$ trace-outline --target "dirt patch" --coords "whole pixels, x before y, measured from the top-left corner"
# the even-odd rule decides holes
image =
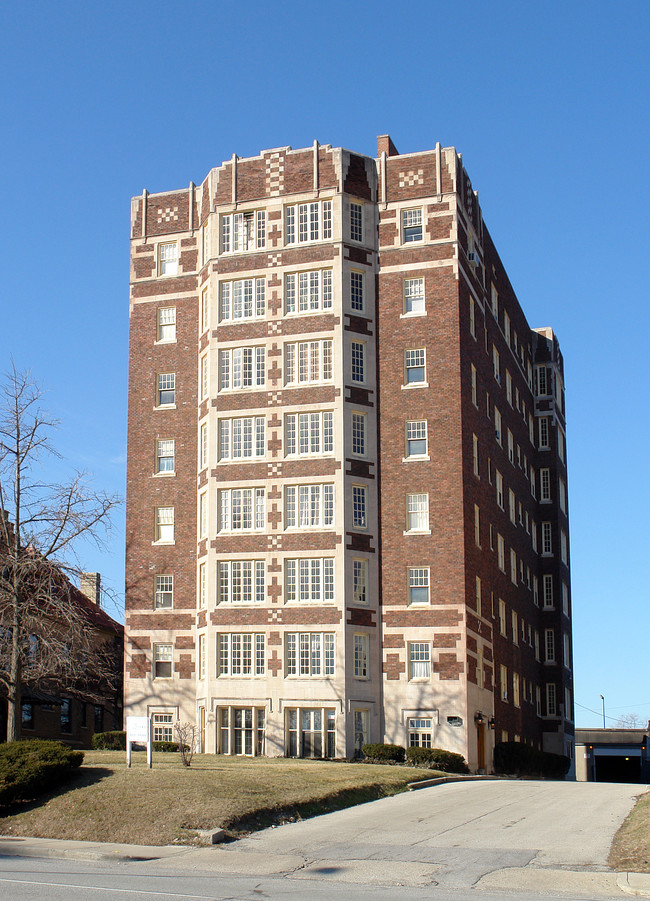
[[[650,792],[646,792],[638,798],[635,806],[622,825],[614,838],[608,860],[609,865],[616,870],[644,873],[650,873]]]

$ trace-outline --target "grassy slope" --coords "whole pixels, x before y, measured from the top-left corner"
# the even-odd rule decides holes
[[[262,758],[232,758],[209,755],[195,756],[190,769],[182,767],[178,754],[155,754],[153,770],[146,768],[145,753],[135,753],[132,769],[126,769],[124,752],[90,752],[77,775],[56,794],[49,795],[25,808],[11,810],[0,822],[0,833],[69,839],[154,844],[192,841],[196,831],[220,826],[235,834],[264,826],[290,816],[307,816],[402,791],[408,782],[437,775],[431,771],[415,768],[321,761]]]
[[[635,806],[615,836],[610,852],[609,863],[615,870],[624,871],[650,873],[650,791],[638,798]]]

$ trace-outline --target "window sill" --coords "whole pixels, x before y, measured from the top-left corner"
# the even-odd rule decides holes
[[[172,339],[159,339],[154,342],[155,347],[156,346],[161,345],[176,344],[178,339],[174,338]]]
[[[152,474],[154,478],[161,478],[176,477],[176,471],[174,470],[172,471],[162,471],[156,472]]]
[[[174,546],[175,544],[175,540],[170,541],[156,540],[152,542],[152,546]]]
[[[409,390],[417,388],[428,388],[430,383],[426,382],[420,382],[408,384],[404,384],[401,386],[402,390]]]
[[[427,310],[423,311],[413,311],[407,312],[400,314],[400,319],[408,319],[426,317],[428,316]]]
[[[403,463],[409,462],[413,462],[430,461],[431,457],[427,454],[428,455],[413,455],[401,458]]]
[[[154,411],[169,410],[174,410],[177,408],[175,403],[171,404],[161,404],[153,406]]]
[[[403,535],[406,536],[419,535],[424,536],[431,535],[431,529],[423,529],[421,530],[407,530],[403,531]]]
[[[263,456],[239,457],[221,459],[217,461],[217,467],[225,465],[254,463],[258,462],[262,462],[266,459],[266,455]]]

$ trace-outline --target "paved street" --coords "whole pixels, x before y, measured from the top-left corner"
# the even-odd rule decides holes
[[[21,852],[21,841],[0,839],[0,889],[13,899],[49,898],[68,901],[142,898],[229,899],[330,899],[336,894],[352,899],[460,899],[475,895],[483,901],[524,900],[552,896],[593,901],[625,897],[618,876],[607,869],[606,859],[612,837],[644,787],[631,785],[496,781],[448,784],[405,794],[298,823],[267,830],[230,845],[201,849],[167,849],[96,846],[69,847],[69,854],[86,860],[61,860],[62,844],[44,843],[34,854],[55,854],[59,859],[2,856]],[[153,856],[152,860],[123,860],[125,850],[132,855]]]

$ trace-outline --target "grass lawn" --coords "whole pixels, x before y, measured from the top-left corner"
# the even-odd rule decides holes
[[[635,806],[615,836],[609,856],[609,865],[617,870],[634,872],[650,873],[650,791],[639,797]]]
[[[145,752],[134,752],[132,769],[126,769],[124,752],[86,751],[83,765],[66,785],[33,803],[5,810],[8,815],[0,818],[0,833],[77,840],[106,841],[157,845],[192,842],[197,830],[220,827],[234,836],[294,817],[305,817],[404,791],[407,783],[444,774],[409,767],[277,758],[234,758],[212,755],[196,755],[189,769],[182,766],[178,753],[154,753],[153,769],[147,769]]]

